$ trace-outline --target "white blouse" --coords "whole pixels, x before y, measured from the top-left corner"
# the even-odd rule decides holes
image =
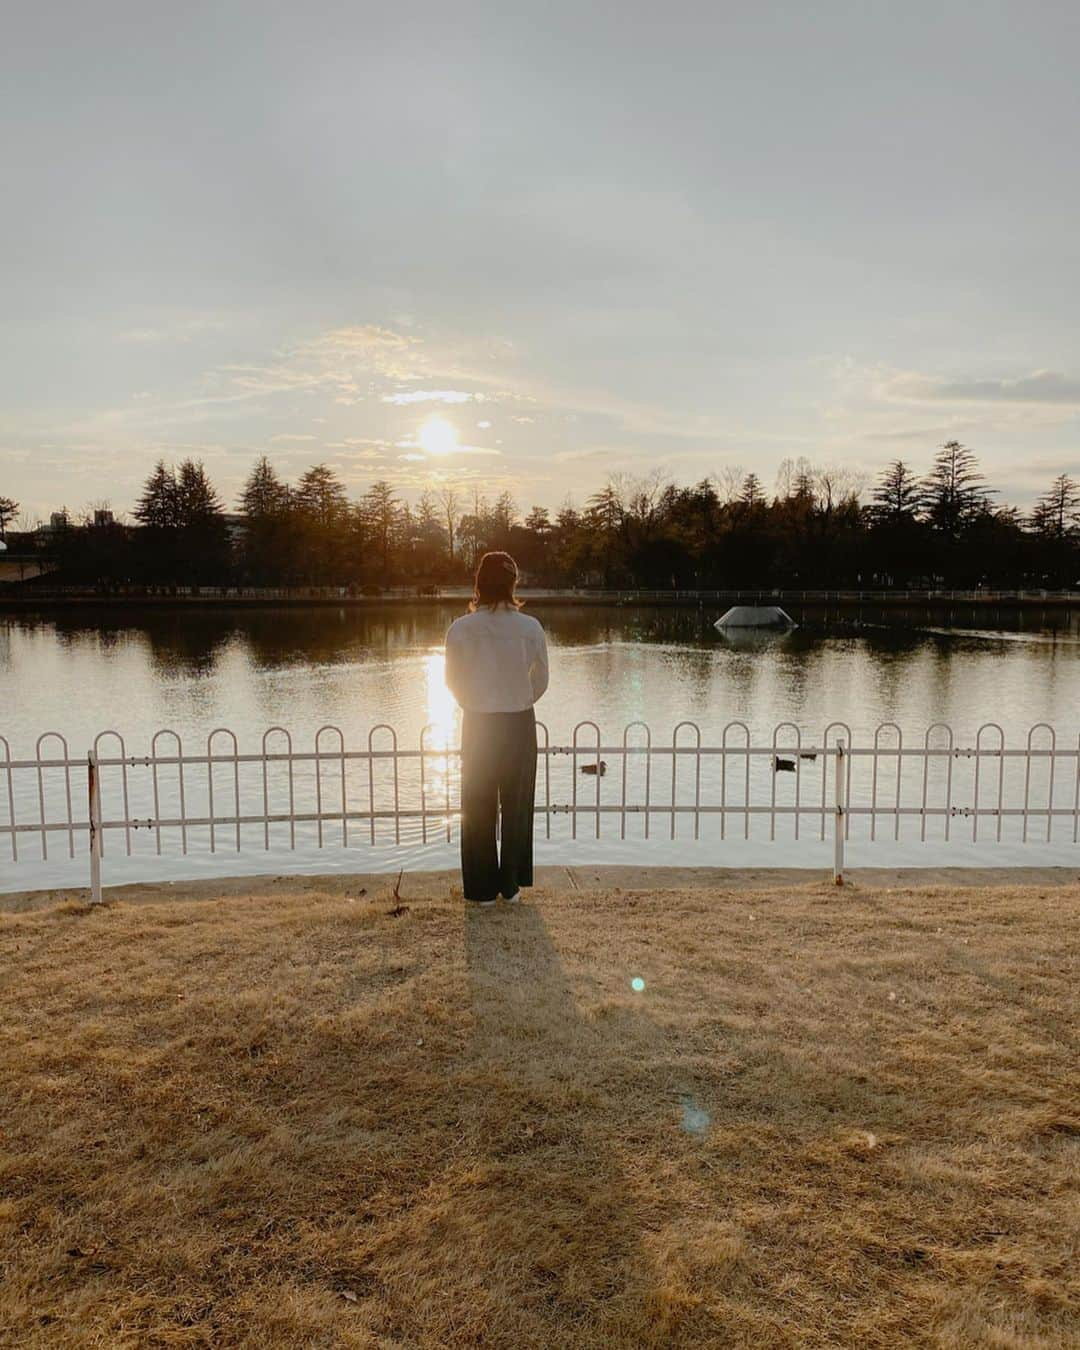
[[[464,710],[481,713],[522,711],[531,707],[548,688],[549,672],[545,634],[541,624],[532,616],[501,606],[493,611],[483,607],[454,621],[446,636],[445,678],[447,686]]]

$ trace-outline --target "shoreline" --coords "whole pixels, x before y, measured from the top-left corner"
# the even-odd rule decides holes
[[[615,592],[602,594],[520,590],[518,595],[529,607],[546,608],[666,608],[689,609],[745,603],[774,604],[802,610],[855,611],[864,609],[917,610],[945,613],[961,607],[981,611],[1006,610],[1067,612],[1080,609],[1080,594],[1016,595],[918,592],[865,594],[782,592],[659,593]],[[89,594],[59,595],[6,594],[0,589],[0,613],[73,609],[187,610],[242,609],[355,609],[359,611],[401,606],[421,607],[459,604],[471,594],[469,588],[449,588],[439,595],[398,594],[378,596],[299,594],[274,596],[234,594],[178,595],[111,595]]]
[[[827,868],[634,867],[620,864],[578,867],[546,866],[537,867],[535,893],[564,896],[599,891],[636,893],[708,890],[717,896],[779,888],[824,890],[836,894],[838,905],[849,892],[909,890],[1080,886],[1080,866],[854,868],[845,873],[844,885],[836,887]],[[306,895],[329,897],[365,894],[370,897],[393,895],[396,872],[300,874],[271,872],[218,878],[125,883],[104,889],[104,902],[146,904]],[[64,904],[89,903],[88,887],[58,887],[0,893],[0,913],[31,913]],[[403,871],[400,899],[460,899],[460,876],[456,868],[430,871]]]

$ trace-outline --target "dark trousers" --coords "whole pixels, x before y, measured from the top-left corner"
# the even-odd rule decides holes
[[[462,817],[461,858],[464,898],[473,901],[492,901],[500,894],[510,898],[520,887],[533,885],[533,821],[537,747],[535,717],[532,708],[514,713],[464,713],[462,733],[461,786]],[[496,839],[496,821],[501,812],[501,858]]]

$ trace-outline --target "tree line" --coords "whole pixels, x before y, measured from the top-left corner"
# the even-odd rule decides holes
[[[355,501],[331,466],[314,464],[294,483],[285,482],[264,455],[254,463],[231,515],[199,461],[155,465],[132,512],[134,525],[119,524],[101,509],[78,522],[63,521],[49,541],[65,580],[99,585],[334,585],[353,589],[460,582],[469,576],[482,552],[501,548],[513,554],[530,582],[541,585],[703,589],[746,587],[1072,586],[1080,582],[1080,484],[1061,473],[1027,513],[997,501],[972,450],[952,440],[939,448],[925,474],[896,459],[870,484],[849,470],[815,466],[805,459],[784,461],[770,495],[756,474],[731,466],[692,485],[680,486],[655,473],[645,478],[613,477],[580,508],[569,498],[554,512],[536,505],[523,514],[509,491],[489,500],[478,485],[432,487],[410,504],[388,480],[376,481]],[[2,498],[12,519],[18,504]]]

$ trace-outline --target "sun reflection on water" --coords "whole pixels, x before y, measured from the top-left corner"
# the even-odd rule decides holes
[[[429,652],[424,662],[426,682],[425,710],[427,727],[424,742],[425,748],[435,752],[424,756],[426,793],[431,804],[450,801],[450,796],[459,779],[458,760],[436,752],[457,744],[459,712],[457,705],[445,682],[445,652],[441,648]]]

